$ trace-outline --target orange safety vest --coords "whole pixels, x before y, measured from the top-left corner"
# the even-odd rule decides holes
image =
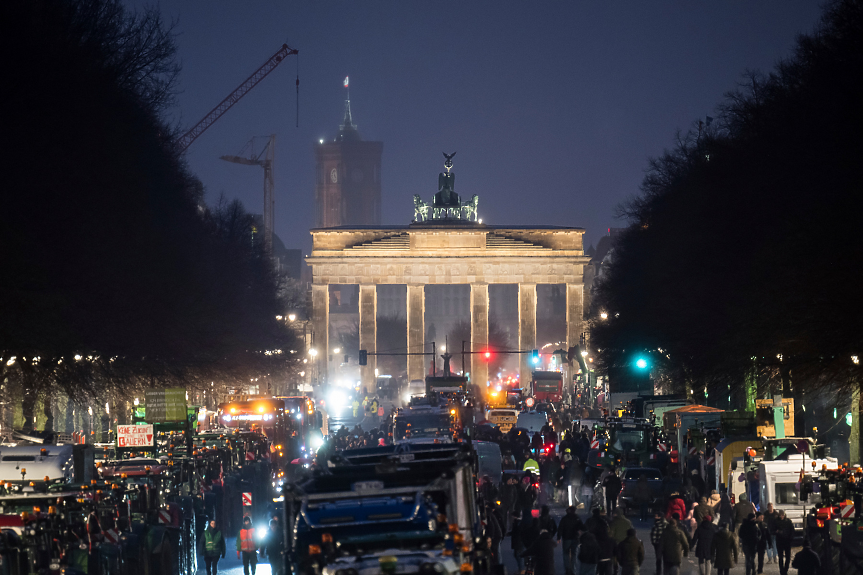
[[[253,538],[254,534],[254,529],[241,529],[240,533],[241,545],[241,550],[245,552],[254,552],[256,548]]]

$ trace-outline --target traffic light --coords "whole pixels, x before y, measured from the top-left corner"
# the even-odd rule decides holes
[[[367,350],[359,350],[358,361],[359,365],[362,366],[366,366],[367,364],[368,355]]]
[[[531,351],[531,360],[533,364],[538,364],[540,361],[539,350],[535,349]]]
[[[647,369],[648,365],[649,365],[647,359],[643,357],[638,357],[635,362],[636,367],[641,370]]]
[[[486,361],[490,361],[490,360],[492,356],[492,352],[489,350],[485,350],[483,353],[483,359]]]

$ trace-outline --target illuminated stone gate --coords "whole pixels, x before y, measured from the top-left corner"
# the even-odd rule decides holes
[[[427,206],[415,197],[415,222],[404,226],[350,226],[312,230],[313,249],[306,261],[312,268],[312,322],[318,345],[323,347],[316,356],[319,381],[325,381],[329,348],[329,284],[359,284],[359,348],[372,353],[376,350],[377,285],[402,284],[407,285],[406,306],[408,352],[432,351],[425,346],[425,286],[432,284],[470,284],[470,312],[472,351],[482,351],[488,343],[489,284],[518,284],[518,350],[536,349],[536,330],[537,284],[564,284],[566,300],[566,336],[568,346],[576,345],[583,331],[583,267],[590,259],[583,254],[583,228],[551,226],[494,226],[481,224],[476,215],[477,196],[463,204],[453,190],[454,175],[448,172],[452,165],[450,155],[447,160],[448,173],[440,174],[439,189],[433,205]],[[410,379],[423,379],[430,361],[422,355],[408,355],[408,375]],[[483,385],[488,381],[488,364],[476,357],[470,364],[471,381]],[[362,373],[362,386],[374,388],[376,356],[370,355]],[[522,383],[530,380],[529,354],[521,354],[519,364]]]

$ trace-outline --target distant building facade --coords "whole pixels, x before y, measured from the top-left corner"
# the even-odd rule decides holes
[[[352,120],[349,98],[345,104],[345,115],[337,137],[331,141],[324,141],[315,145],[316,175],[315,200],[316,204],[315,228],[327,228],[348,225],[381,225],[381,163],[383,142],[364,141]]]

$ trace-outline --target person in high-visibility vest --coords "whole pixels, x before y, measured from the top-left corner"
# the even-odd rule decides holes
[[[205,561],[207,575],[217,575],[217,565],[220,557],[224,559],[226,551],[225,540],[220,530],[216,529],[216,521],[210,521],[208,528],[204,530],[199,541],[202,548]]]
[[[238,559],[240,558],[242,551],[242,556],[244,571],[244,575],[250,575],[250,566],[251,568],[251,575],[255,575],[257,560],[257,546],[254,540],[255,533],[252,524],[251,517],[245,516],[243,526],[236,539],[236,547]]]
[[[540,472],[540,468],[538,463],[531,455],[525,462],[523,468],[524,471],[529,471],[538,476]]]
[[[358,400],[356,399],[355,398],[352,404],[353,410],[353,417],[356,418],[358,417],[360,404]]]

